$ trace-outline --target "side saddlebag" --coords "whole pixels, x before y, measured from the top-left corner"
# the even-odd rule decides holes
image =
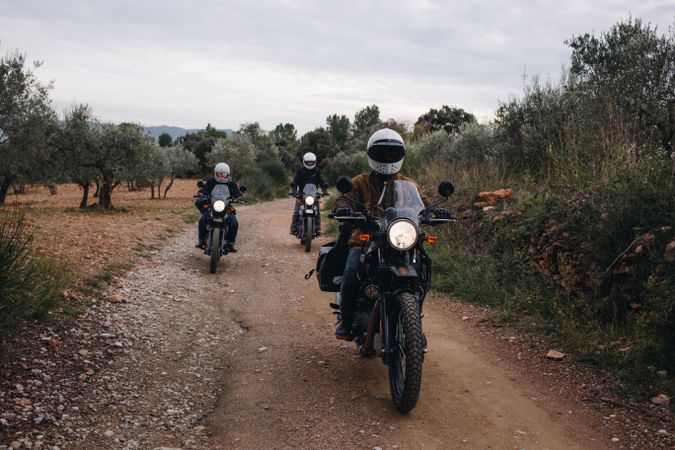
[[[348,248],[345,240],[339,238],[337,242],[331,242],[320,247],[316,268],[316,273],[320,289],[327,292],[340,292],[340,281],[343,274],[348,254]]]

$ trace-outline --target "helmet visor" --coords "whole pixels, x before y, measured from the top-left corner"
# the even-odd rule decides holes
[[[304,164],[307,168],[312,168],[316,165],[316,161],[306,160],[305,159]]]
[[[379,163],[389,164],[401,161],[405,155],[405,147],[399,143],[379,142],[375,142],[368,150],[368,156],[373,160]]]

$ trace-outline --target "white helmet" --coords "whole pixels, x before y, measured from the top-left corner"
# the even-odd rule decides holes
[[[316,167],[316,164],[317,158],[315,154],[311,152],[308,152],[303,155],[303,163],[304,167],[311,170],[312,169]]]
[[[384,128],[373,133],[369,139],[367,144],[368,164],[374,171],[384,175],[392,175],[400,171],[401,169],[405,154],[405,145],[401,136],[395,131],[388,128]]]
[[[221,162],[216,165],[214,169],[214,175],[217,182],[224,183],[228,182],[230,177],[230,168],[228,164]]]

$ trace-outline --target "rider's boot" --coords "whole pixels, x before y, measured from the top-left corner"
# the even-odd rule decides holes
[[[342,340],[346,340],[351,341],[353,338],[351,334],[352,319],[343,316],[341,320],[337,323],[335,334],[336,339]]]
[[[229,253],[236,253],[238,250],[234,247],[234,243],[232,243],[228,242],[225,246],[226,251]]]

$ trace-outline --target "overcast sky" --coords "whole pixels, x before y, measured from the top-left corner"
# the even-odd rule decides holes
[[[280,0],[199,0],[69,0],[63,3],[50,0],[0,0],[0,55],[19,49],[30,60],[45,61],[36,73],[43,81],[54,80],[52,98],[58,110],[73,103],[88,103],[101,120],[201,128],[209,122],[219,128],[238,128],[242,122],[259,121],[266,130],[281,122],[291,122],[302,132],[324,125],[326,116],[335,113],[350,116],[366,105],[377,104],[383,117],[413,121],[430,108],[445,104],[461,107],[484,119],[490,118],[501,100],[522,92],[523,74],[537,74],[557,80],[571,53],[563,41],[584,32],[601,32],[631,14],[657,25],[663,33],[675,19],[675,0],[569,0],[565,1],[485,0],[478,2],[447,0],[344,0],[340,1]]]

